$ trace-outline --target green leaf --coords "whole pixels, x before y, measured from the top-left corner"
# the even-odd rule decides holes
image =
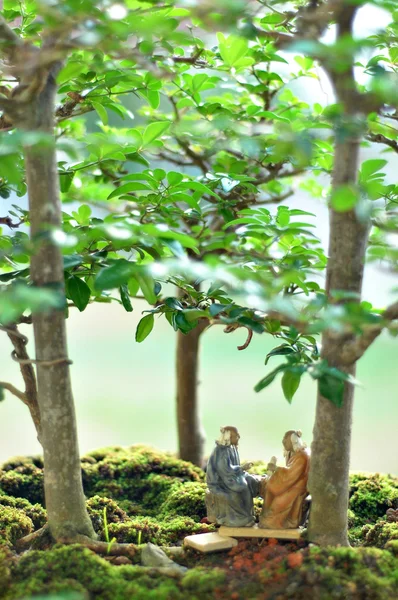
[[[348,185],[343,185],[338,188],[332,192],[331,199],[331,204],[334,210],[338,212],[344,212],[349,211],[353,209],[357,203],[359,195],[357,190],[355,187]]]
[[[271,24],[275,25],[284,21],[285,17],[286,18],[284,14],[278,13],[273,13],[267,15],[261,19],[261,24],[263,25],[267,24]]]
[[[145,147],[150,145],[154,141],[158,139],[170,126],[170,122],[166,121],[162,121],[153,123],[147,126],[144,132],[143,137],[143,146]]]
[[[182,182],[178,187],[178,189],[191,189],[195,191],[201,192],[203,196],[203,194],[208,194],[215,197],[220,200],[221,200],[220,196],[214,192],[207,186],[199,182],[190,181],[188,182]]]
[[[129,294],[129,289],[127,285],[126,284],[122,284],[119,289],[121,301],[123,306],[127,312],[132,312],[133,310],[133,306],[132,306]]]
[[[129,294],[131,297],[135,297],[137,295],[139,288],[139,284],[136,278],[130,278],[128,282],[128,290]]]
[[[144,183],[136,182],[132,182],[123,185],[117,188],[109,195],[107,199],[109,200],[115,197],[121,196],[121,195],[136,191],[152,191],[152,188],[148,185]]]
[[[220,54],[222,58],[227,66],[232,67],[238,63],[248,52],[248,40],[242,37],[231,35],[227,38],[221,33],[218,33],[217,36],[219,43],[219,48]]]
[[[157,296],[155,293],[155,282],[152,276],[146,273],[141,273],[136,275],[136,278],[138,282],[143,294],[145,298],[149,304],[155,304],[157,300]]]
[[[285,227],[289,224],[290,220],[290,216],[289,209],[285,207],[278,207],[277,218],[277,224],[281,227]]]
[[[0,275],[0,281],[5,282],[7,282],[13,279],[20,277],[24,277],[28,275],[30,270],[28,269],[24,269],[22,270],[12,271],[4,273]]]
[[[140,343],[145,340],[147,336],[151,333],[154,325],[154,318],[153,314],[148,314],[140,320],[137,327],[136,332],[135,338],[138,343]]]
[[[300,384],[301,374],[293,369],[290,369],[285,371],[282,377],[282,381],[281,382],[284,395],[287,401],[291,404],[292,399]]]
[[[274,356],[285,355],[295,353],[295,350],[289,345],[284,344],[275,348],[270,352],[267,354],[264,365],[265,364],[266,366],[270,358]],[[277,328],[279,329],[280,324]]]
[[[238,318],[238,322],[244,325],[249,328],[253,331],[260,334],[264,332],[265,328],[263,324],[248,317],[243,316]]]
[[[108,115],[106,110],[104,106],[99,103],[95,102],[92,102],[92,105],[100,118],[103,124],[106,125],[108,124]]]
[[[3,401],[5,398],[4,390],[3,386],[0,386],[0,401]]]
[[[83,263],[83,259],[82,256],[78,255],[68,255],[70,256],[65,256],[63,257],[63,261],[64,265],[63,266],[64,270],[70,269]]]
[[[387,165],[387,160],[379,159],[369,159],[371,160],[364,161],[361,166],[361,174],[360,176],[362,181],[366,182],[367,179],[379,171]]]
[[[172,171],[171,171],[167,173],[167,179],[171,187],[179,184],[183,179],[184,175],[180,173]]]
[[[175,323],[177,327],[182,333],[186,334],[196,327],[197,321],[197,319],[193,319],[190,321],[187,320],[186,315],[184,312],[180,311],[179,312],[175,314]]]
[[[128,281],[132,275],[135,268],[135,264],[129,262],[124,259],[120,259],[115,263],[108,267],[101,269],[96,277],[94,285],[95,289],[100,290],[113,289],[119,287]]]
[[[190,308],[188,309],[184,309],[183,312],[185,319],[189,322],[191,322],[200,318],[207,317],[207,312],[204,310],[194,308]]]
[[[59,73],[57,77],[57,83],[60,85],[71,80],[87,69],[86,64],[82,61],[68,61],[66,65]]]
[[[343,406],[344,388],[344,380],[338,378],[325,372],[319,379],[319,393],[325,398],[329,400],[334,404],[339,407]]]
[[[169,297],[165,299],[165,303],[167,307],[173,309],[171,310],[181,311],[183,310],[183,306],[180,301],[176,298],[172,297]]]
[[[81,279],[75,276],[73,276],[68,279],[67,284],[67,288],[68,296],[74,303],[80,312],[84,311],[89,301],[91,293],[89,286]]]
[[[272,383],[279,372],[286,370],[289,366],[285,364],[279,366],[267,375],[261,380],[260,380],[253,389],[257,392],[259,392],[266,387]]]
[[[228,308],[229,308],[233,305],[222,304],[214,303],[210,305],[209,310],[211,316],[214,317],[223,312]]]
[[[60,171],[59,173],[60,187],[62,193],[67,193],[70,188],[75,174],[74,171]]]

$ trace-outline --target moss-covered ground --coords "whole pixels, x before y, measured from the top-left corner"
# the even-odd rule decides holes
[[[178,555],[177,562],[189,568],[185,575],[179,576],[141,567],[139,563],[140,545],[149,541],[162,546],[180,545],[186,534],[214,531],[214,526],[206,524],[204,500],[205,490],[204,473],[199,469],[170,455],[142,446],[127,448],[107,448],[93,452],[82,458],[82,471],[88,509],[99,538],[132,543],[137,546],[135,557],[128,564],[116,565],[107,556],[101,557],[85,547],[77,545],[58,545],[17,554],[15,544],[18,539],[40,529],[46,522],[43,488],[43,465],[40,458],[14,458],[0,467],[0,600],[21,600],[35,597],[71,600],[122,600],[126,599],[153,600],[207,599],[258,600],[308,599],[398,600],[398,524],[387,520],[385,514],[388,508],[398,508],[398,479],[386,475],[357,473],[351,476],[349,519],[351,548],[321,549],[307,546],[303,540],[299,543],[254,540],[241,542],[228,553],[202,555],[190,549]],[[262,473],[266,468],[258,462],[252,470]],[[256,510],[261,508],[257,501]]]

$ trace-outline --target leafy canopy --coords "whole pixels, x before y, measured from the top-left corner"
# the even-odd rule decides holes
[[[390,234],[397,231],[398,185],[387,183],[383,171],[392,153],[398,151],[397,119],[398,17],[394,2],[379,0],[372,3],[388,12],[391,21],[387,28],[365,39],[348,39],[334,43],[300,37],[300,23],[307,9],[302,3],[223,1],[209,3],[67,0],[61,3],[5,0],[2,14],[18,35],[40,47],[44,34],[57,34],[64,65],[57,75],[58,103],[55,112],[55,138],[36,132],[17,132],[3,115],[1,123],[0,197],[13,199],[12,209],[1,220],[3,228],[0,240],[0,319],[3,324],[15,322],[27,311],[76,308],[83,312],[89,303],[117,301],[129,313],[141,296],[152,306],[139,323],[135,339],[140,343],[152,332],[155,314],[164,316],[175,330],[187,333],[205,318],[209,324],[223,324],[228,332],[240,327],[275,337],[276,346],[266,357],[265,364],[280,356],[285,361],[263,377],[255,389],[260,392],[281,373],[284,395],[290,403],[304,373],[320,380],[323,396],[340,405],[346,375],[321,360],[317,336],[324,330],[359,332],[365,327],[381,322],[380,310],[338,290],[328,299],[323,286],[327,257],[317,236],[315,216],[296,206],[295,196],[303,190],[341,212],[355,211],[358,217],[373,222],[367,259],[396,271],[398,252]],[[33,289],[29,280],[29,257],[34,249],[28,236],[29,214],[17,201],[27,193],[23,162],[23,145],[40,146],[57,144],[59,177],[63,206],[63,229],[45,232],[64,251],[66,291]],[[339,104],[303,101],[297,92],[310,80],[323,78],[318,61],[343,71],[351,57],[357,58],[358,92],[371,91],[381,108],[346,118]],[[342,186],[329,195],[334,141],[354,132],[362,137],[364,147],[377,142],[382,157],[362,162],[356,185]],[[3,96],[10,96],[17,83],[5,69],[1,88]]]

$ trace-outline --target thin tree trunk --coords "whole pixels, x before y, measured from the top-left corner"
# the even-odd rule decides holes
[[[44,476],[46,505],[50,530],[55,539],[71,538],[79,534],[95,536],[86,508],[82,482],[75,413],[69,370],[64,309],[34,314],[33,321],[35,338],[36,360],[54,362],[54,365],[37,365],[38,395],[41,419],[41,438],[44,454]],[[62,228],[61,208],[55,146],[37,148],[28,146],[24,149],[31,229],[31,238],[37,249],[31,257],[31,280],[35,286],[50,288],[64,296],[64,282],[63,259],[60,249],[49,240],[48,233],[52,228]],[[54,79],[50,73],[44,89],[32,102],[28,108],[29,116],[24,124],[25,129],[53,134],[54,97],[56,88]]]
[[[199,339],[208,322],[200,322],[195,329],[184,335],[179,330],[177,337],[176,369],[177,383],[177,419],[179,450],[179,455],[181,459],[189,461],[199,466],[203,466],[203,456],[205,437],[200,418],[198,402],[198,379],[199,357]]]
[[[318,388],[316,415],[313,433],[312,455],[309,479],[309,488],[312,500],[308,534],[311,541],[323,546],[332,545],[349,545],[347,534],[347,516],[349,493],[349,474],[352,416],[354,392],[352,384],[345,383],[342,407],[338,407],[322,396]],[[368,220],[359,220],[355,211],[337,212],[330,207],[329,253],[326,280],[326,290],[330,302],[334,302],[332,291],[355,292],[358,302],[361,295],[365,256],[370,227]],[[327,62],[326,67],[333,83],[337,98],[344,110],[341,121],[336,130],[335,139],[332,193],[343,185],[356,185],[361,135],[358,131],[358,116],[362,110],[356,88],[352,58],[344,69],[333,70]],[[355,373],[355,363],[349,366],[340,357],[343,344],[352,341],[354,336],[340,335],[326,331],[323,335],[321,357],[327,360],[328,364],[352,375]],[[352,36],[353,23],[357,8],[353,3],[343,3],[336,14],[337,40],[342,40]]]
[[[318,392],[315,424],[313,434],[312,454],[309,483],[309,488],[312,498],[312,505],[309,526],[309,540],[322,545],[348,545],[347,530],[347,517],[349,486],[349,472],[352,414],[354,390],[352,385],[346,383],[345,387],[342,407],[338,407]],[[330,210],[329,257],[328,261],[326,290],[330,299],[330,292],[337,290],[356,292],[360,297],[364,268],[364,262],[369,230],[368,224],[359,221],[354,211],[340,213]],[[342,185],[356,182],[360,139],[351,139],[335,143],[335,162],[332,188],[336,189]],[[321,357],[327,359],[329,365],[354,375],[355,364],[348,368],[339,362],[342,338],[338,339],[327,332],[323,335]]]

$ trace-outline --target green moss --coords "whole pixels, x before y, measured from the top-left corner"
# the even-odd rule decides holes
[[[171,491],[167,499],[163,504],[161,508],[161,513],[171,515],[188,516],[195,520],[199,521],[206,516],[205,498],[206,484],[198,482],[188,482],[184,484],[174,487]]]
[[[392,540],[398,540],[398,523],[394,522],[390,523],[384,520],[380,520],[373,526],[367,526],[366,530],[367,529],[365,537],[364,546],[374,546],[380,548],[385,548],[387,543]]]
[[[180,484],[187,482],[204,482],[204,472],[196,466],[176,458],[172,455],[143,446],[138,445],[127,448],[117,447],[104,448],[93,452],[82,458],[82,472],[85,494],[89,497],[98,495],[113,499],[119,502],[124,501],[129,505],[131,514],[157,514],[162,504],[166,501],[172,490],[176,490]],[[31,502],[44,505],[43,464],[41,457],[16,457],[3,464],[0,470],[0,492],[15,497],[24,498]]]
[[[267,470],[267,463],[263,461],[255,461],[254,460],[253,465],[250,469],[250,474],[262,476],[266,474]]]
[[[23,511],[33,522],[34,529],[38,529],[44,526],[47,521],[47,517],[46,510],[39,504],[32,504],[27,500],[23,498],[15,498],[11,496],[5,495],[0,495],[0,506],[7,506],[19,509]]]
[[[182,517],[170,518],[162,520],[151,517],[136,517],[122,523],[111,523],[108,527],[109,537],[115,537],[118,542],[137,543],[143,543],[150,542],[160,545],[172,545],[182,541],[185,536],[197,533],[207,533],[215,530],[214,526],[195,522],[194,520],[188,517]],[[101,536],[104,539],[103,533]]]
[[[179,483],[204,480],[204,474],[202,470],[187,462],[179,460],[170,454],[160,452],[144,446],[133,446],[129,448],[112,447],[93,452],[82,459],[83,479],[85,492],[88,496],[99,495],[110,497],[118,501],[125,500],[138,504],[148,513],[152,512],[156,513],[171,491]]]
[[[0,540],[0,598],[1,596],[2,590],[6,590],[11,582],[11,572],[12,558],[8,549],[6,546],[2,546]]]
[[[220,569],[207,570],[203,568],[198,568],[188,571],[182,580],[182,586],[190,595],[187,597],[192,597],[192,595],[199,595],[199,597],[204,594],[214,591],[215,589],[223,586],[226,579],[226,573]]]
[[[350,476],[350,497],[349,506],[357,518],[363,524],[367,522],[373,522],[384,515],[389,507],[398,508],[398,479],[389,475],[356,473]]]
[[[195,534],[215,531],[215,525],[209,525],[196,522],[189,517],[179,516],[181,517],[172,518],[165,520],[159,522],[161,528],[156,537],[156,542],[160,545],[174,545],[182,541],[185,536]]]
[[[122,509],[119,506],[114,500],[108,498],[97,496],[95,496],[87,501],[87,509],[95,530],[98,533],[102,532],[104,528],[104,509],[106,509],[106,515],[107,523],[120,523],[128,520],[129,518],[126,512]]]
[[[173,494],[178,494],[183,484],[175,478],[167,475],[159,474],[151,474],[146,478],[142,479],[140,483],[140,496],[141,504],[149,510],[158,511],[164,502]]]
[[[0,544],[13,545],[20,538],[33,532],[34,528],[32,521],[22,510],[8,506],[0,506]]]
[[[21,598],[70,591],[80,592],[84,598],[96,600],[125,600],[130,597],[145,600],[199,600],[214,598],[212,592],[216,586],[221,586],[225,578],[224,573],[217,571],[192,570],[181,581],[155,571],[136,566],[127,566],[117,567],[113,566],[87,549],[77,545],[55,547],[50,551],[33,551],[26,554],[11,568],[11,572],[5,575],[6,591],[5,600],[16,600]]]
[[[5,494],[12,496],[26,499],[33,504],[38,503],[44,505],[44,487],[43,466],[42,459],[38,457],[16,457],[3,464],[0,470],[0,487]]]
[[[388,541],[385,546],[385,549],[390,551],[391,552],[396,556],[398,556],[398,541],[397,539],[393,539],[393,540]]]
[[[389,600],[396,597],[396,592],[398,581],[398,560],[392,553],[374,548],[319,548],[313,547],[304,552],[305,557],[301,567],[288,572],[288,581],[284,583],[285,589],[290,589],[294,594],[295,600],[303,600],[310,597],[318,600],[344,599],[348,598],[366,600]]]
[[[131,543],[144,543],[148,542],[157,543],[158,534],[161,528],[160,524],[156,519],[149,517],[136,517],[122,523],[112,523],[108,525],[109,537],[115,537],[118,542]],[[103,533],[101,538],[104,539]]]

